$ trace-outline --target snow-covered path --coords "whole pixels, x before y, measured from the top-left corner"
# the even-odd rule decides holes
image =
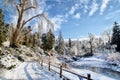
[[[13,74],[10,74],[14,76],[11,76],[11,79],[16,79],[14,80],[18,79],[20,79],[24,80],[22,79],[27,80],[60,80],[59,75],[56,74],[48,71],[48,70],[45,69],[40,66],[39,63],[35,62],[25,62],[21,64],[20,65],[20,66],[16,68],[13,72]]]

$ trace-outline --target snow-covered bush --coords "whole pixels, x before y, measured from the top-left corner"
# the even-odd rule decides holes
[[[120,53],[110,53],[112,54],[108,54],[108,58],[110,61],[120,63]]]
[[[1,65],[5,66],[4,67],[4,68],[9,69],[11,69],[16,66],[20,63],[18,59],[12,55],[11,54],[7,54],[3,56],[2,57],[0,60]]]

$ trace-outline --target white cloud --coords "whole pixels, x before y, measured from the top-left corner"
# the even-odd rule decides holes
[[[87,13],[88,11],[88,5],[84,5],[84,13]]]
[[[111,19],[117,19],[120,13],[120,10],[117,10],[108,14],[107,15],[105,18],[106,20]]]
[[[105,9],[107,6],[107,4],[111,1],[109,0],[103,0],[102,3],[101,7],[100,8],[100,15],[102,15],[105,10]]]
[[[79,4],[77,3],[73,6],[72,7],[69,12],[70,16],[71,14],[72,16],[79,7]]]
[[[76,10],[74,6],[72,6],[71,11],[70,9],[69,14],[72,14],[70,15],[74,14],[75,10]]]
[[[54,25],[54,30],[56,31],[61,28],[62,23],[67,21],[65,20],[64,16],[60,15],[58,15],[52,18],[51,19],[51,20]]]
[[[73,17],[77,19],[80,19],[80,15],[82,15],[80,13],[76,13]]]
[[[90,12],[89,11],[89,16],[92,16],[96,11],[97,9],[98,11],[98,4],[94,1],[93,1]]]

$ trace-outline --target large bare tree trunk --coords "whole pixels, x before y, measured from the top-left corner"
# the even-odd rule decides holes
[[[21,3],[16,6],[18,13],[18,19],[16,27],[14,31],[13,33],[12,31],[13,35],[12,33],[12,38],[10,42],[10,46],[13,47],[18,47],[19,44],[18,41],[19,43],[18,39],[19,41],[21,37],[18,37],[21,35],[22,36],[21,32],[22,34],[22,29],[26,23],[33,19],[34,18],[39,16],[41,14],[31,17],[33,18],[28,19],[27,21],[23,20],[23,16],[25,11],[35,7],[31,6],[27,8],[25,8],[25,7],[27,0],[22,0],[19,2]],[[22,41],[22,40],[21,39],[21,41]]]
[[[17,3],[16,8],[18,13],[18,18],[16,28],[14,30],[10,30],[13,31],[11,35],[10,42],[10,46],[13,47],[18,47],[19,45],[18,41],[19,42],[22,43],[22,39],[20,38],[23,38],[24,35],[22,35],[22,30],[23,28],[26,24],[27,23],[31,21],[33,19],[37,17],[42,18],[40,19],[44,18],[47,22],[49,26],[50,24],[52,28],[54,28],[52,23],[51,22],[47,17],[45,14],[38,14],[32,17],[27,20],[23,20],[23,16],[25,12],[33,8],[34,9],[38,6],[34,7],[35,6],[31,5],[30,0],[19,0],[19,3]],[[35,1],[37,0],[32,0]],[[15,1],[17,2],[17,0]]]

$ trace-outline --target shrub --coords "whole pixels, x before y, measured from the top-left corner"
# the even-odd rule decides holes
[[[12,65],[8,67],[7,66],[7,70],[9,70],[15,67],[17,65]]]
[[[19,60],[22,62],[24,62],[24,59],[20,56],[17,57],[18,59]]]
[[[120,53],[110,53],[112,54],[108,54],[108,59],[111,61],[116,62],[120,62]]]
[[[90,57],[94,55],[90,53],[89,53],[87,53],[82,56],[84,57]]]
[[[26,56],[32,57],[34,55],[30,54],[26,54]]]
[[[24,62],[24,60],[21,56],[17,55],[14,56],[17,57],[19,61]]]

